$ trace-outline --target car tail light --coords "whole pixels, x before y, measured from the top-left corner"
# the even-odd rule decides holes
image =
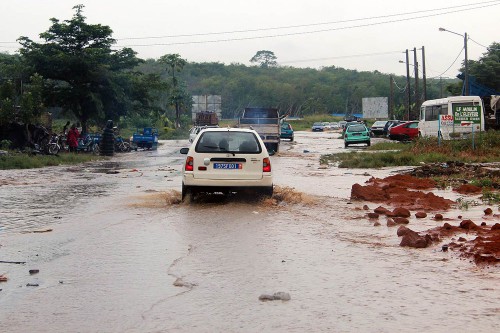
[[[268,158],[264,158],[263,161],[263,172],[271,172],[271,168],[270,159]]]
[[[186,159],[185,167],[185,171],[193,171],[193,167],[194,161],[193,157],[189,156]]]

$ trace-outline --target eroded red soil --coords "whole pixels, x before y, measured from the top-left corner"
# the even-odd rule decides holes
[[[470,220],[463,220],[456,226],[446,222],[441,226],[418,233],[405,226],[409,223],[408,219],[412,214],[418,219],[426,218],[428,212],[443,212],[453,207],[454,201],[435,195],[431,191],[437,186],[433,179],[419,178],[409,175],[397,175],[380,179],[371,177],[365,185],[353,184],[351,191],[351,200],[360,200],[383,204],[391,206],[392,209],[381,206],[366,214],[369,219],[378,219],[378,215],[386,215],[388,227],[400,225],[396,233],[401,239],[400,246],[405,246],[419,248],[424,248],[449,239],[449,243],[442,245],[442,251],[457,251],[461,257],[470,258],[478,265],[495,265],[500,263],[500,223],[494,221],[500,221],[500,214],[494,214],[491,208],[484,209],[484,213],[493,224],[484,222],[478,224]],[[481,188],[473,185],[463,184],[453,190],[463,194],[477,194],[481,192]],[[437,221],[446,220],[441,213],[435,213],[432,218]],[[377,221],[374,225],[381,225]]]

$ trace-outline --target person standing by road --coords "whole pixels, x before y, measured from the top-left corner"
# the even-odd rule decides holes
[[[64,125],[63,130],[63,135],[67,136],[68,132],[68,128],[70,127],[70,121],[66,121],[68,122]]]
[[[78,131],[75,124],[73,124],[70,129],[67,135],[67,143],[69,147],[69,151],[71,152],[75,152],[77,151],[78,143],[79,132]]]

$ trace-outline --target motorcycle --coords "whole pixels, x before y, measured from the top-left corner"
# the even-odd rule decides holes
[[[60,140],[60,136],[53,132],[48,143],[45,149],[46,149],[47,153],[51,155],[55,155],[58,154],[61,149]]]
[[[78,139],[78,142],[77,151],[91,152],[94,154],[98,155],[100,151],[99,148],[99,137],[94,135],[91,135],[87,134],[87,135]]]
[[[131,151],[131,147],[130,143],[126,141],[120,136],[115,136],[115,151],[120,152],[129,152]]]

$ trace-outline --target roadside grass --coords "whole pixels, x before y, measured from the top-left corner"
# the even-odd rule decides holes
[[[437,138],[421,138],[409,143],[389,142],[379,143],[371,146],[367,152],[354,152],[324,155],[320,159],[320,163],[325,164],[332,163],[341,168],[377,168],[395,166],[415,166],[425,163],[437,163],[449,161],[458,161],[466,163],[475,163],[500,162],[500,131],[488,131],[477,135],[474,139],[449,140],[438,142]]]
[[[64,153],[57,155],[31,155],[24,153],[9,151],[8,154],[2,155],[0,157],[0,170],[15,169],[23,169],[40,168],[50,166],[54,166],[66,164],[69,165],[104,159],[106,157],[89,154],[79,153],[81,154],[68,153]]]

